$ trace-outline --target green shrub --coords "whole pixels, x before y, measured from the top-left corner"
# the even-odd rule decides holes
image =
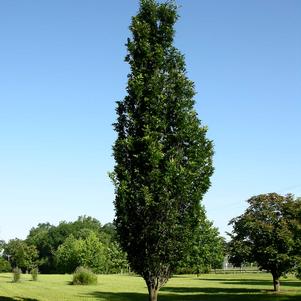
[[[17,267],[13,269],[13,282],[18,282],[20,281],[22,272],[20,268]]]
[[[30,273],[31,273],[32,279],[33,281],[37,281],[38,275],[38,268],[33,268]]]
[[[85,285],[96,284],[97,282],[97,275],[94,274],[90,269],[83,267],[78,267],[75,271],[73,275],[73,279],[72,284],[77,285]]]

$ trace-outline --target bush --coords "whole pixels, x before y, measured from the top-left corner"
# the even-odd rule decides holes
[[[30,273],[31,273],[32,279],[33,281],[37,281],[38,275],[38,268],[33,268]]]
[[[73,275],[73,279],[72,284],[75,285],[85,285],[96,284],[97,282],[97,275],[94,274],[90,269],[83,267],[78,267],[75,271]]]
[[[22,272],[20,268],[17,267],[13,269],[13,282],[15,282],[15,283],[20,281]]]

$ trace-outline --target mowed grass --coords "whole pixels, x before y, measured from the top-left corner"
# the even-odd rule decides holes
[[[301,282],[295,278],[291,277],[282,280],[281,287],[282,291],[279,293],[272,292],[272,283],[270,274],[243,274],[217,274],[203,275],[198,278],[195,276],[175,276],[160,290],[158,301],[271,301],[301,301]],[[115,301],[148,301],[147,290],[144,281],[139,277],[134,276],[112,275],[98,275],[98,285],[86,286],[74,286],[69,284],[73,276],[67,275],[39,275],[38,281],[32,281],[30,275],[22,275],[22,281],[19,283],[12,283],[12,274],[0,274],[0,301],[11,301],[15,300],[24,301],[53,301],[57,300],[62,301],[84,300]]]

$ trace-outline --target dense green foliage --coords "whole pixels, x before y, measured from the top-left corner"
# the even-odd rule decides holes
[[[81,238],[77,239],[71,234],[65,241],[62,245],[60,245],[55,254],[56,262],[58,269],[62,272],[72,273],[78,266],[85,266],[89,267],[94,271],[98,273],[106,273],[106,249],[105,245],[101,242],[99,237],[92,230],[86,238]]]
[[[68,222],[62,221],[58,226],[54,226],[47,223],[39,224],[36,228],[32,228],[26,240],[28,244],[36,246],[36,247],[39,252],[39,266],[41,273],[51,273],[60,272],[57,267],[55,263],[55,254],[60,245],[62,245],[69,236],[73,235],[73,237],[77,239],[85,237],[91,231],[95,232],[102,240],[109,240],[108,235],[102,231],[102,227],[100,223],[97,219],[90,217],[84,216],[80,216],[76,221],[72,222]]]
[[[291,230],[293,234],[294,244],[294,249],[293,254],[294,258],[297,262],[296,266],[296,275],[300,280],[301,278],[301,199],[299,196],[291,205],[288,209],[288,215],[291,221],[290,226],[291,224]]]
[[[72,284],[77,285],[89,285],[96,284],[97,282],[97,275],[96,275],[89,269],[81,266],[77,268],[76,269],[73,275],[73,277]]]
[[[26,242],[19,239],[11,239],[4,247],[4,251],[3,256],[9,258],[11,266],[20,268],[24,271],[28,271],[32,269],[33,267],[37,266],[38,252],[35,246],[33,245],[28,245]]]
[[[38,268],[41,273],[73,273],[78,266],[83,266],[88,267],[96,273],[118,273],[129,270],[126,255],[121,249],[116,239],[116,234],[115,227],[110,223],[103,226],[97,219],[90,217],[83,216],[72,222],[61,222],[57,227],[48,223],[39,224],[36,228],[32,228],[26,240],[15,239],[11,240],[7,243],[3,242],[2,247],[4,251],[2,257],[0,257],[0,271],[11,271],[11,266],[21,268],[23,272]]]
[[[2,257],[0,257],[0,273],[6,272],[10,272],[12,269],[11,265],[9,261]]]
[[[191,245],[190,250],[187,256],[181,262],[180,266],[177,271],[178,273],[195,274],[209,273],[213,269],[220,269],[222,268],[226,250],[225,249],[226,244],[224,238],[220,236],[218,229],[206,218],[205,210],[206,209],[202,208],[200,218],[200,225],[195,234],[195,238],[191,241]]]
[[[210,185],[209,179],[213,172],[212,161],[213,150],[212,143],[206,137],[206,127],[202,126],[194,108],[194,84],[186,76],[186,69],[183,55],[173,46],[174,26],[178,16],[176,6],[172,2],[158,3],[154,0],[141,0],[139,13],[133,17],[130,28],[132,35],[127,44],[128,53],[126,60],[132,69],[128,77],[127,95],[123,101],[117,102],[117,120],[115,127],[118,136],[114,146],[114,155],[116,163],[112,176],[116,190],[115,206],[116,210],[116,228],[123,248],[127,253],[132,269],[144,277],[151,295],[155,295],[160,287],[165,283],[178,266],[178,262],[187,253],[189,244],[199,223],[200,201]],[[151,300],[157,300],[155,296]]]
[[[294,200],[293,195],[282,196],[275,193],[257,195],[248,200],[249,205],[244,214],[234,219],[229,223],[233,225],[233,231],[231,235],[230,250],[230,261],[238,265],[245,261],[256,262],[260,268],[271,273],[274,281],[274,290],[279,290],[280,283],[279,278],[290,271],[294,270],[300,261],[300,246],[301,238],[300,233],[301,225],[300,220],[301,200]]]
[[[2,242],[3,253],[0,257],[0,272],[12,272],[12,266],[22,268],[23,272],[29,271],[33,277],[37,277],[38,271],[42,273],[73,273],[78,266],[85,266],[90,268],[94,272],[99,274],[116,273],[128,273],[129,267],[126,253],[123,252],[118,242],[115,228],[113,224],[109,223],[102,226],[100,222],[90,217],[80,217],[74,222],[63,222],[56,226],[48,224],[40,224],[31,230],[26,240],[14,239],[9,241],[8,243]],[[180,269],[177,269],[177,273],[196,273],[218,267],[221,250],[220,245],[221,239],[218,234],[218,232],[206,218],[204,212],[201,215],[201,225],[197,230],[194,238],[191,242],[189,256],[180,262]],[[85,228],[85,220],[95,221],[91,224],[97,224],[98,227]],[[65,237],[61,234],[64,232],[55,228],[70,228],[65,233]],[[48,257],[45,246],[47,246],[52,253]],[[55,249],[58,240],[63,242]],[[59,239],[54,238],[54,233],[58,233]],[[80,221],[84,223],[83,227],[78,227]],[[51,230],[51,235],[47,236],[49,228]],[[72,230],[72,225],[76,225],[75,230]]]

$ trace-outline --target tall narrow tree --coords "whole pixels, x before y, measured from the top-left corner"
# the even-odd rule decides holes
[[[116,164],[112,176],[115,186],[115,209],[116,213],[115,224],[122,248],[127,252],[131,268],[145,279],[149,293],[149,300],[156,301],[159,288],[165,284],[177,266],[178,262],[186,252],[195,230],[198,226],[201,199],[210,186],[210,177],[213,172],[212,162],[213,150],[212,142],[206,138],[207,128],[201,125],[194,107],[194,84],[186,76],[184,57],[173,45],[174,25],[177,19],[177,6],[172,2],[158,3],[154,0],[141,0],[139,13],[132,18],[131,26],[132,38],[128,40],[126,61],[130,64],[131,72],[128,76],[127,96],[123,100],[118,102],[116,111],[118,116],[115,128],[118,136],[113,148]]]

